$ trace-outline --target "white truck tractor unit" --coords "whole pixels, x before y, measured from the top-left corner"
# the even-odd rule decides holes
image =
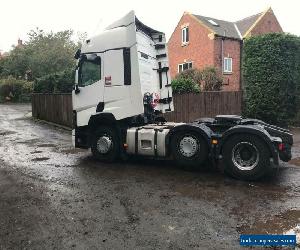
[[[293,143],[292,135],[287,130],[267,124],[259,120],[247,119],[233,115],[221,115],[214,118],[203,118],[190,123],[178,123],[168,122],[163,118],[163,114],[174,110],[165,34],[142,24],[132,11],[124,17],[107,27],[104,32],[99,35],[86,40],[81,49],[76,52],[75,57],[78,61],[75,84],[72,94],[74,128],[72,132],[73,144],[79,148],[90,148],[94,156],[101,161],[112,162],[118,159],[126,159],[128,155],[139,155],[147,157],[174,159],[179,165],[190,166],[200,166],[206,162],[223,163],[225,172],[237,178],[244,179],[257,179],[265,175],[273,167],[279,165],[279,158],[284,161],[291,160],[291,147]]]

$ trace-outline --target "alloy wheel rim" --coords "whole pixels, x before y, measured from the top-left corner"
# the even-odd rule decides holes
[[[232,150],[232,161],[235,166],[240,170],[244,171],[248,171],[252,170],[258,165],[259,159],[259,152],[255,145],[249,142],[238,142],[240,143],[236,144]]]
[[[112,138],[107,135],[104,135],[100,137],[99,138],[97,142],[97,148],[98,152],[102,154],[106,154],[110,151],[113,146],[113,143]]]
[[[199,149],[200,147],[198,140],[192,136],[186,136],[182,138],[179,143],[179,152],[185,157],[189,158],[194,156]]]

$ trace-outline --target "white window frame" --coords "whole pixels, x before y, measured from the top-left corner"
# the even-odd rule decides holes
[[[186,44],[189,43],[189,36],[190,38],[189,30],[189,26],[185,26],[187,27],[182,28],[181,33],[181,40],[182,44]]]
[[[192,69],[193,67],[193,62],[191,61],[187,62],[186,62],[179,64],[178,65],[178,73],[180,73],[184,71],[185,70]],[[185,65],[185,64],[189,65],[187,67],[187,69],[183,69],[183,65]],[[180,70],[181,67],[181,72]]]
[[[224,62],[223,68],[223,72],[226,73],[232,73],[232,58],[230,57],[224,57],[224,61],[223,64]]]

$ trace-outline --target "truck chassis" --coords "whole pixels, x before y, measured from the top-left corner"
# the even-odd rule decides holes
[[[98,123],[91,123],[88,127],[74,129],[75,147],[87,148],[91,147],[92,153],[98,160],[106,162],[113,162],[119,159],[126,159],[128,155],[141,155],[159,159],[165,158],[174,160],[180,166],[197,167],[209,163],[223,164],[225,173],[236,178],[246,180],[255,180],[260,178],[269,173],[275,167],[279,167],[279,158],[283,161],[289,161],[291,158],[291,147],[293,143],[293,139],[289,131],[254,119],[243,119],[239,116],[218,116],[213,119],[209,118],[200,119],[190,123],[176,123],[160,122],[135,126],[128,126],[128,119],[125,121],[120,121],[105,119],[98,119]]]

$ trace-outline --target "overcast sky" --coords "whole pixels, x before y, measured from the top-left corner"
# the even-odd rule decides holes
[[[28,31],[37,27],[47,31],[58,31],[68,29],[72,29],[76,32],[87,32],[89,36],[97,34],[112,22],[121,17],[131,10],[135,10],[138,18],[147,25],[161,31],[165,32],[168,39],[172,33],[184,11],[188,11],[192,13],[230,21],[235,21],[243,18],[263,11],[271,6],[281,25],[284,31],[300,36],[300,0],[193,0],[104,0],[39,0],[1,0],[0,5],[0,50],[5,51],[10,50],[12,45],[17,43],[18,37],[26,41]]]

